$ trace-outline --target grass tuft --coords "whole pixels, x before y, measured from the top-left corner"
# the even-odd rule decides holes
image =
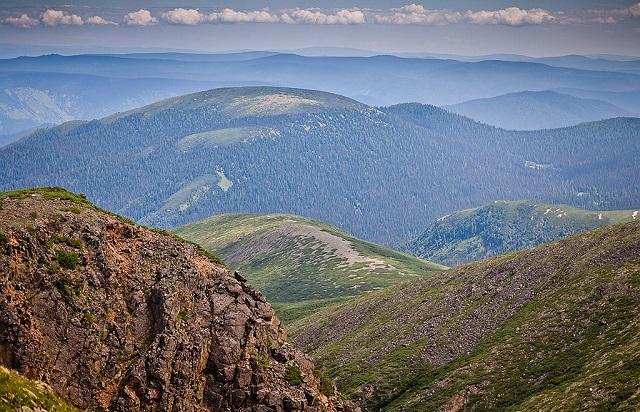
[[[297,386],[301,384],[302,382],[302,374],[300,369],[297,365],[293,364],[293,365],[288,366],[287,371],[286,369],[285,379],[290,385]]]
[[[79,263],[79,259],[78,255],[72,252],[68,252],[60,249],[57,249],[54,257],[56,261],[57,260],[61,267],[68,269],[75,269]]]

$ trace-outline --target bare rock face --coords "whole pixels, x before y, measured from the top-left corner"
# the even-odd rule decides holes
[[[311,360],[288,344],[281,323],[260,293],[244,284],[244,279],[211,259],[196,246],[133,224],[94,208],[90,204],[28,192],[16,198],[4,198],[0,207],[0,364],[16,370],[29,378],[46,382],[70,402],[83,409],[124,411],[133,410],[156,411],[331,411],[349,408],[322,394]]]

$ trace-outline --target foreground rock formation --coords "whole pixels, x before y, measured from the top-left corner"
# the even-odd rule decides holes
[[[59,394],[79,408],[100,410],[245,411],[332,411],[347,408],[321,392],[322,385],[329,394],[332,384],[320,381],[310,360],[287,343],[285,334],[271,307],[259,292],[246,286],[242,277],[232,273],[199,247],[144,228],[95,208],[80,197],[60,190],[44,189],[2,194],[0,209],[0,364],[16,370],[26,377],[46,382]]]

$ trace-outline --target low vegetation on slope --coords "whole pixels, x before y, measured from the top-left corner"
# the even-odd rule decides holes
[[[82,409],[123,411],[140,410],[251,410],[334,411],[343,404],[335,397],[331,383],[321,379],[307,356],[295,350],[287,341],[282,325],[261,293],[247,286],[242,278],[213,259],[198,246],[160,232],[150,230],[96,208],[80,196],[55,188],[0,192],[0,365],[15,370],[27,378],[43,381],[72,404]],[[0,389],[9,384],[10,394],[0,393],[0,402],[23,402],[19,397],[32,396],[19,385],[26,384],[13,374],[0,374]],[[56,399],[45,400],[53,410]]]
[[[496,201],[491,204],[477,208],[460,211],[441,217],[427,228],[418,238],[405,246],[405,250],[417,256],[452,266],[509,252],[532,247],[562,238],[572,234],[602,226],[629,221],[640,220],[640,211],[634,210],[595,211],[576,208],[568,205],[560,205],[537,203],[530,201]]]
[[[391,286],[445,269],[445,267],[404,254],[385,247],[361,240],[328,224],[298,216],[281,214],[227,214],[214,217],[179,228],[174,233],[198,244],[223,258],[227,264],[246,275],[250,283],[263,292],[285,321],[295,320],[324,306],[334,304],[359,295]]]
[[[42,382],[34,381],[25,378],[16,372],[0,366],[0,411],[39,411],[62,412],[70,412],[77,411],[77,409],[58,397],[50,387]]]
[[[337,377],[338,387],[374,409],[424,411],[444,410],[509,411],[549,410],[638,410],[640,406],[640,293],[640,221],[593,230],[529,250],[496,257],[362,297],[294,324],[289,328],[298,344],[309,351]]]

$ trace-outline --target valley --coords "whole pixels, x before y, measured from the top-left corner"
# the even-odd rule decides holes
[[[187,1],[4,0],[0,10],[0,412],[623,412],[640,411],[640,45],[640,0],[596,1],[491,0],[327,2],[281,0],[268,2]]]

